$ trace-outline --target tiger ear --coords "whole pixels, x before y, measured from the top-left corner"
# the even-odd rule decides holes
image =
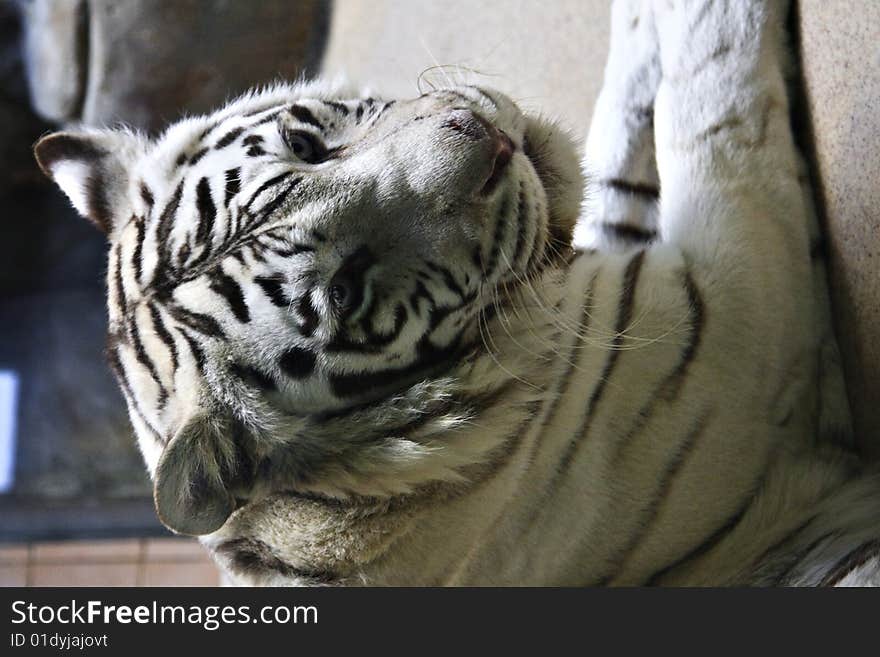
[[[224,421],[213,421],[202,414],[190,420],[174,435],[159,459],[154,478],[154,500],[157,513],[163,524],[176,533],[197,536],[212,533],[221,527],[236,507],[232,488],[248,477],[250,469],[241,451],[236,445],[231,429]]]
[[[35,157],[42,171],[54,181],[68,197],[76,210],[106,234],[111,235],[115,221],[130,214],[130,203],[127,196],[130,169],[145,150],[145,141],[131,133],[123,131],[104,131],[90,130],[77,132],[57,132],[42,137],[34,146]]]

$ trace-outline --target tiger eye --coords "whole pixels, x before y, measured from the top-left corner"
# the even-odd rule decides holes
[[[326,149],[317,137],[306,131],[298,130],[282,129],[282,138],[285,144],[298,160],[306,163],[313,164],[321,162],[326,156]]]

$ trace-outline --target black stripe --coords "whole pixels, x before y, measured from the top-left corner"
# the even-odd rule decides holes
[[[594,224],[604,235],[607,239],[620,241],[626,243],[648,243],[654,241],[657,237],[656,231],[626,223],[599,222]]]
[[[247,248],[251,254],[253,258],[261,263],[265,263],[266,259],[263,255],[263,247],[257,241],[251,241],[246,244],[244,248]]]
[[[419,359],[407,366],[374,371],[366,371],[342,374],[332,374],[329,378],[331,389],[337,397],[356,397],[371,396],[393,387],[399,389],[430,376],[434,370],[449,363],[459,351],[457,339],[447,348],[422,347]]]
[[[120,345],[111,337],[107,350],[107,356],[109,364],[117,379],[129,406],[154,437],[161,444],[166,444],[167,440],[152,424],[146,417],[137,400],[122,364],[119,354]]]
[[[143,257],[143,246],[146,234],[145,226],[145,222],[143,218],[138,218],[135,222],[136,231],[135,246],[132,256],[132,263],[134,270],[136,283],[140,284],[142,279]]]
[[[264,221],[270,217],[286,200],[290,193],[302,182],[303,177],[293,179],[281,192],[280,192],[268,203],[260,209],[260,214],[259,221]]]
[[[211,274],[210,288],[216,293],[224,298],[238,321],[244,323],[248,323],[251,319],[242,288],[236,280],[221,270],[218,269]]]
[[[214,147],[216,149],[222,149],[228,146],[234,142],[240,134],[244,131],[244,127],[239,127],[230,131],[218,140]]]
[[[286,351],[281,357],[279,361],[279,365],[282,371],[288,376],[295,379],[301,379],[307,377],[314,369],[316,358],[315,354],[305,349],[295,347]]]
[[[171,262],[171,243],[170,236],[175,216],[181,200],[183,188],[183,180],[178,185],[173,195],[159,217],[156,232],[156,240],[158,259],[153,276],[152,287],[158,290],[163,294],[168,291],[164,289],[169,282]]]
[[[295,244],[285,247],[270,247],[270,250],[274,253],[282,257],[289,257],[301,254],[315,251],[314,247],[302,244]]]
[[[306,337],[311,337],[318,325],[320,320],[318,312],[314,306],[311,299],[311,289],[301,297],[297,305],[297,310],[303,321],[299,325],[299,329],[302,335]]]
[[[605,586],[620,576],[631,556],[649,533],[657,519],[661,508],[668,496],[674,481],[688,457],[692,453],[697,441],[706,430],[708,418],[708,413],[704,413],[696,421],[694,427],[690,430],[667,463],[647,506],[641,513],[637,523],[636,529],[632,534],[625,547],[615,553],[615,559],[608,575],[600,579],[595,585]]]
[[[418,302],[422,299],[426,299],[429,304],[429,308],[433,308],[436,306],[436,302],[434,298],[421,280],[416,280],[415,289],[408,299],[409,304],[416,316],[421,316],[421,304]]]
[[[291,301],[286,297],[282,289],[282,285],[283,281],[277,278],[269,277],[264,277],[258,276],[253,279],[261,288],[273,304],[282,308],[287,308]]]
[[[244,207],[246,211],[250,211],[251,206],[260,195],[262,193],[269,188],[280,184],[293,175],[293,171],[287,170],[273,177],[261,184],[253,194]]]
[[[205,243],[210,239],[213,229],[216,216],[216,208],[212,196],[209,182],[206,177],[202,177],[197,186],[197,197],[196,202],[199,215],[199,221],[195,238],[197,244]]]
[[[177,260],[180,269],[183,269],[192,253],[192,248],[188,240],[182,244],[178,251],[177,256]]]
[[[260,119],[251,124],[249,127],[253,128],[267,123],[272,121],[276,119],[282,110],[280,109],[276,109]],[[258,112],[254,114],[258,114]]]
[[[479,245],[475,246],[471,255],[471,259],[472,263],[478,271],[483,272],[485,269],[485,265],[483,261],[482,253],[482,249]]]
[[[623,342],[624,332],[630,324],[636,288],[644,258],[645,252],[640,250],[630,260],[625,270],[624,274],[614,338],[608,357],[589,400],[586,414],[580,428],[570,443],[558,465],[559,478],[565,474],[573,462],[578,451],[589,431],[596,409],[620,355],[620,347]],[[551,483],[555,485],[556,479]]]
[[[676,398],[685,379],[689,365],[695,358],[702,336],[704,321],[704,306],[698,290],[689,271],[685,271],[682,283],[688,296],[690,328],[687,342],[675,367],[662,381],[649,399],[636,415],[633,425],[619,441],[612,459],[612,468],[617,467],[626,449],[636,435],[643,431],[654,414],[656,405],[661,401],[672,402]]]
[[[206,357],[204,351],[195,339],[185,331],[177,329],[186,342],[192,354],[198,369],[204,374],[206,362]]]
[[[315,127],[320,130],[324,130],[323,126],[309,109],[300,105],[295,104],[290,107],[290,112],[298,121]]]
[[[494,272],[498,261],[507,222],[507,217],[510,212],[512,204],[511,193],[506,194],[501,203],[496,217],[496,221],[492,244],[490,251],[486,268],[483,272],[483,276],[488,279]]]
[[[579,351],[581,347],[582,336],[586,335],[591,323],[591,312],[594,307],[595,286],[600,273],[598,268],[591,277],[583,303],[577,331],[574,336],[571,346],[568,352],[568,358],[566,368],[562,375],[557,382],[551,404],[542,426],[541,431],[554,420],[559,406],[567,393],[579,358]],[[541,444],[540,434],[535,444],[536,448]]]
[[[465,293],[454,277],[451,271],[447,268],[430,261],[426,261],[425,263],[428,268],[437,273],[442,277],[443,281],[447,288],[461,299],[465,299]]]
[[[225,339],[226,335],[219,323],[214,318],[207,315],[191,311],[178,305],[170,305],[167,309],[173,317],[184,325],[206,336],[214,338]]]
[[[201,131],[196,139],[197,142],[202,142],[208,135],[212,133],[217,126],[217,123],[210,123],[205,129]]]
[[[549,240],[544,243],[544,249],[540,248],[542,240],[545,240],[545,231],[538,225],[535,226],[535,234],[532,241],[529,257],[526,263],[525,271],[530,275],[536,268],[536,262],[538,267],[542,266],[543,262],[538,260],[539,257],[543,256],[546,251]],[[540,217],[536,201],[534,213],[536,217]]]
[[[256,116],[270,111],[275,111],[272,113],[276,113],[280,111],[284,108],[284,105],[272,105],[270,106],[252,110],[244,114],[243,116],[248,118]]]
[[[140,191],[141,197],[145,204],[148,212],[153,208],[154,204],[154,198],[152,193],[145,183],[141,181],[140,187]]]
[[[230,366],[230,372],[248,385],[267,391],[275,389],[275,383],[269,376],[252,366],[235,363]]]
[[[122,254],[121,243],[117,243],[115,250],[114,267],[114,286],[118,312],[123,316],[126,312],[127,301],[124,287],[122,273]]]
[[[706,539],[679,559],[655,572],[644,582],[648,586],[655,586],[671,571],[685,563],[705,554],[718,544],[722,539],[735,529],[753,503],[754,495],[750,494],[746,502],[717,529]]]
[[[205,128],[198,136],[196,141],[201,142],[217,127],[217,123],[212,123]]]
[[[159,390],[157,404],[161,410],[167,400],[168,395],[167,391],[160,378],[155,364],[146,351],[141,339],[136,317],[133,317],[128,323],[128,332],[132,347],[134,350],[137,361],[145,367],[156,384]]]
[[[516,241],[513,255],[510,261],[510,267],[515,268],[525,246],[526,226],[525,227],[526,213],[526,202],[525,191],[521,182],[519,186],[517,209],[516,210]]]
[[[224,204],[227,208],[231,200],[240,190],[240,168],[234,168],[226,171],[225,174],[225,193]]]
[[[712,549],[727,535],[735,529],[757,498],[766,481],[767,474],[778,458],[779,449],[771,450],[765,466],[754,482],[746,496],[744,501],[740,508],[706,539],[680,558],[652,574],[646,581],[645,585],[653,586],[658,584],[667,574],[690,560],[698,558]]]
[[[249,146],[257,145],[262,144],[264,140],[261,135],[256,134],[254,135],[250,135],[244,139],[242,143]]]
[[[371,126],[378,122],[382,115],[397,102],[393,100],[385,103],[379,111],[374,114],[371,121]]]
[[[617,178],[602,180],[597,183],[601,186],[615,190],[619,192],[643,197],[653,200],[659,199],[659,188],[655,185],[644,183],[635,183]]]
[[[695,358],[697,351],[702,339],[702,335],[706,321],[705,304],[689,269],[684,272],[683,282],[688,298],[690,317],[690,328],[687,345],[683,352],[678,365],[666,383],[665,398],[670,401],[677,395],[686,375],[689,365]]]
[[[246,151],[246,155],[250,157],[258,157],[266,154],[266,151],[262,147],[258,145],[253,145]]]
[[[342,103],[334,101],[328,101],[324,100],[323,103],[346,116],[348,115],[350,111],[348,107]]]
[[[547,429],[553,422],[556,416],[560,405],[567,394],[579,359],[579,351],[581,347],[581,336],[585,336],[590,327],[596,283],[600,273],[598,269],[593,272],[582,306],[577,333],[575,333],[568,351],[566,368],[557,381],[550,404],[534,442],[527,463],[533,463],[539,448],[544,442],[543,438]],[[533,524],[538,514],[544,508],[544,504],[537,504],[532,514],[531,524]],[[555,485],[551,484],[543,492],[543,498],[548,498]]]
[[[477,292],[476,291],[463,298],[463,302],[459,305],[442,307],[443,306],[435,306],[430,309],[428,320],[428,331],[433,331],[452,313],[466,308],[477,296]],[[400,320],[399,314],[406,309],[401,304],[397,309],[397,321],[405,321],[405,313],[402,320]],[[402,327],[396,325],[395,329],[398,334]],[[492,304],[493,309],[496,304]]]
[[[208,152],[210,150],[208,147],[204,147],[199,150],[190,158],[189,163],[190,165],[194,165],[200,161]]]
[[[155,332],[159,339],[167,346],[169,350],[173,368],[176,371],[179,365],[177,348],[175,340],[166,327],[158,309],[154,304],[149,303],[148,307],[153,323]]]
[[[375,304],[371,304],[367,315],[359,323],[366,336],[365,341],[353,341],[343,335],[336,335],[331,342],[326,345],[325,349],[326,353],[342,353],[346,352],[357,353],[370,353],[377,354],[382,352],[384,348],[395,341],[401,333],[405,325],[408,315],[406,308],[403,303],[398,303],[395,309],[395,321],[394,325],[389,333],[377,333],[371,325],[370,320],[375,311]]]

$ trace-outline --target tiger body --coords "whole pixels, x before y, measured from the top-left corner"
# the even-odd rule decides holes
[[[847,447],[849,425],[809,190],[788,123],[781,2],[650,2],[629,0],[614,5],[611,52],[584,159],[591,189],[581,210],[581,169],[574,149],[555,125],[524,115],[500,93],[471,86],[437,91],[407,102],[363,98],[332,83],[283,85],[243,97],[211,116],[182,120],[156,141],[122,132],[90,131],[49,136],[36,147],[40,162],[82,212],[109,233],[110,352],[155,489],[158,514],[171,529],[199,537],[233,581],[249,584],[485,585],[792,584],[880,583],[880,479],[865,474]]]

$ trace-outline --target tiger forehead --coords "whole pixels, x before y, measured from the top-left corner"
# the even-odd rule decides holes
[[[252,148],[253,144],[245,141],[256,133],[270,132],[278,126],[292,126],[320,134],[326,138],[332,132],[363,125],[395,102],[378,101],[372,98],[353,100],[298,99],[292,102],[273,103],[267,106],[259,105],[254,108],[243,108],[238,112],[230,114],[228,110],[221,110],[217,115],[199,120],[185,121],[171,127],[161,139],[157,151],[160,159],[171,159],[177,167],[195,164],[212,150],[223,150],[237,143]]]
[[[258,238],[275,245],[289,237],[277,232],[267,232],[267,223],[278,211],[289,207],[289,200],[308,172],[305,167],[297,168],[287,155],[278,151],[283,146],[277,132],[286,127],[316,135],[323,140],[348,126],[364,126],[390,104],[368,98],[357,100],[326,100],[304,99],[242,109],[234,114],[222,109],[216,118],[184,121],[170,128],[158,143],[136,186],[135,194],[144,211],[131,217],[135,232],[156,232],[153,244],[158,260],[152,280],[145,281],[144,293],[150,288],[160,294],[216,268],[225,256],[234,256],[241,261],[240,249]],[[157,182],[151,170],[156,162],[170,162],[170,172]],[[182,206],[191,209],[196,221],[180,223],[175,220]],[[315,228],[310,228],[303,237],[310,241],[324,241],[324,236]],[[293,242],[286,249],[295,255],[311,249]],[[262,174],[271,165],[281,165],[273,175]],[[327,159],[337,154],[337,150],[329,149]],[[140,250],[144,241],[142,236],[137,238]]]

